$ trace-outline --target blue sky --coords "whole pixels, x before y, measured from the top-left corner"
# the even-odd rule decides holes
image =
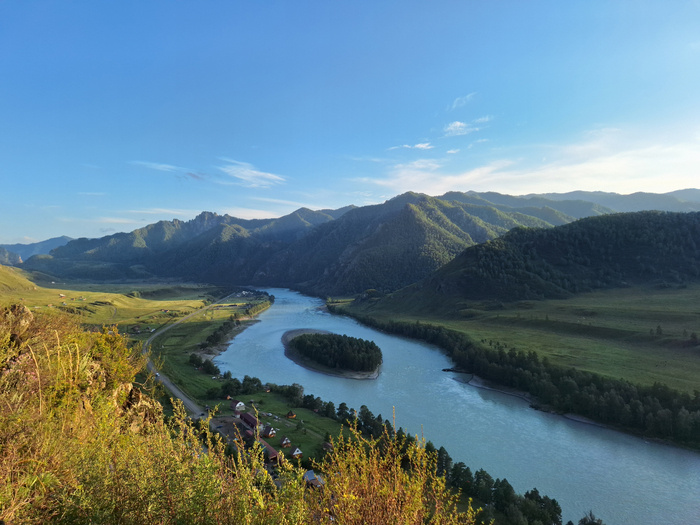
[[[277,217],[304,206],[315,209],[378,203],[410,190],[439,196],[447,191],[494,191],[518,194],[580,190],[666,192],[700,185],[700,1],[382,1],[176,1],[0,0],[0,243],[30,242],[60,235],[97,237],[175,218],[188,220],[204,210],[246,218]]]

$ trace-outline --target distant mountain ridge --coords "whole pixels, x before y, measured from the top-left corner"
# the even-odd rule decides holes
[[[615,209],[583,199],[550,199],[540,196],[515,197],[496,193],[450,192],[438,197],[408,192],[377,205],[315,211],[303,208],[281,218],[247,220],[205,211],[190,221],[161,221],[133,231],[95,239],[77,239],[53,250],[50,255],[36,255],[22,264],[25,269],[67,278],[105,279],[176,278],[220,283],[291,287],[315,295],[337,295],[358,293],[371,288],[386,292],[399,289],[426,277],[453,259],[468,247],[498,238],[514,228],[550,228],[571,223],[578,218],[611,214]],[[681,200],[665,194],[658,202],[676,206]],[[694,195],[687,190],[683,197]]]
[[[650,210],[682,212],[700,211],[700,190],[694,189],[685,189],[663,194],[640,192],[624,195],[614,193],[577,191],[560,194],[552,193],[538,195],[532,198],[543,198],[558,201],[564,201],[577,200],[591,202],[611,209],[618,212],[632,212]]]
[[[0,263],[3,259],[3,249],[10,254],[5,260],[9,260],[16,259],[15,255],[24,260],[29,258],[34,255],[47,254],[52,250],[57,247],[67,244],[72,238],[65,236],[53,238],[47,240],[34,243],[20,244],[4,244],[0,245]],[[16,264],[22,261],[15,261],[14,263],[10,262],[6,262],[2,264]]]

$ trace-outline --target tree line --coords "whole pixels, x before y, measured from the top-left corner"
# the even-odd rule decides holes
[[[327,367],[356,371],[374,371],[382,362],[382,354],[380,349],[374,342],[344,335],[334,334],[309,333],[294,337],[288,344],[301,355]]]
[[[444,349],[458,368],[487,380],[529,393],[537,399],[536,409],[540,404],[560,413],[574,413],[634,433],[654,438],[666,439],[696,448],[700,447],[700,391],[695,390],[694,395],[679,391],[657,382],[651,386],[635,384],[625,380],[608,378],[598,374],[554,365],[546,357],[542,359],[533,351],[525,352],[496,343],[489,346],[483,343],[477,344],[466,335],[453,330],[418,322],[381,321],[370,317],[356,316],[363,324],[392,333],[421,340]]]

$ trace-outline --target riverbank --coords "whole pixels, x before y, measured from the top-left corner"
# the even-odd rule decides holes
[[[470,373],[464,372],[457,372],[470,377],[468,379],[454,378],[457,381],[463,383],[468,384],[477,388],[494,391],[522,399],[529,403],[533,403],[533,397],[527,393],[513,389],[496,385]]]
[[[361,380],[378,379],[380,367],[373,371],[369,372],[342,370],[332,368],[321,365],[301,355],[293,349],[289,343],[294,338],[301,335],[311,333],[329,334],[330,332],[322,330],[312,329],[297,329],[288,331],[283,334],[281,339],[284,347],[284,355],[289,359],[298,365],[309,370],[331,376]]]
[[[569,420],[602,428],[618,431],[624,431],[612,426],[597,422],[591,419],[571,413],[561,413],[554,410],[549,407],[538,404],[536,399],[531,394],[514,389],[497,385],[472,374],[451,369],[444,370],[463,374],[470,377],[467,379],[453,378],[459,382],[468,384],[477,388],[494,391],[521,399],[529,403],[530,408],[540,411],[558,415]],[[644,439],[641,435],[628,432],[628,434],[637,436]],[[667,443],[662,440],[659,440],[660,443]]]

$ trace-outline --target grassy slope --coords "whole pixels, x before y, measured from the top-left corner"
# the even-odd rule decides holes
[[[142,342],[151,335],[150,329],[158,329],[201,307],[218,292],[215,287],[194,285],[97,285],[81,283],[76,285],[46,282],[41,286],[28,280],[20,269],[0,266],[0,307],[21,302],[34,311],[56,310],[65,302],[72,307],[86,306],[80,319],[83,324],[97,326],[116,324],[122,333],[129,332],[130,341]],[[188,361],[190,353],[198,350],[198,344],[212,333],[234,313],[242,313],[246,299],[233,299],[217,308],[210,309],[173,328],[157,339],[153,346],[152,357],[169,377],[203,405],[219,406],[219,414],[225,416],[232,414],[227,402],[206,396],[207,389],[221,386],[221,381],[192,368]],[[260,410],[277,415],[279,419],[260,417],[281,430],[278,436],[267,441],[277,449],[284,434],[307,455],[318,453],[326,433],[337,436],[340,429],[339,423],[302,408],[295,408],[298,418],[290,421],[283,416],[291,409],[287,400],[277,394],[264,392],[244,396],[245,403],[254,398]],[[252,320],[243,320],[238,330],[243,330]],[[132,329],[139,326],[142,333],[134,334]],[[140,297],[126,295],[138,290]],[[168,407],[167,399],[163,399],[166,411]]]
[[[191,285],[181,285],[173,286],[160,284],[138,285],[132,284],[102,285],[42,282],[32,283],[21,270],[0,266],[0,307],[15,303],[22,303],[33,311],[42,311],[55,309],[74,310],[80,313],[82,324],[98,326],[117,324],[122,332],[131,331],[137,326],[143,332],[169,323],[178,316],[190,313],[204,305],[206,301],[222,293],[213,286]],[[140,296],[130,295],[133,291],[137,291]]]
[[[683,289],[655,289],[638,287],[583,294],[567,300],[525,301],[507,304],[501,309],[489,309],[492,305],[482,303],[466,304],[457,316],[441,310],[439,298],[427,298],[424,304],[392,304],[388,301],[381,310],[372,302],[346,306],[351,310],[380,318],[412,321],[419,320],[465,332],[477,341],[498,342],[526,351],[534,350],[559,365],[587,370],[611,377],[649,385],[658,381],[671,387],[691,393],[700,387],[700,346],[690,346],[687,341],[693,332],[700,334],[700,285],[693,285]],[[659,325],[663,335],[655,335]]]

